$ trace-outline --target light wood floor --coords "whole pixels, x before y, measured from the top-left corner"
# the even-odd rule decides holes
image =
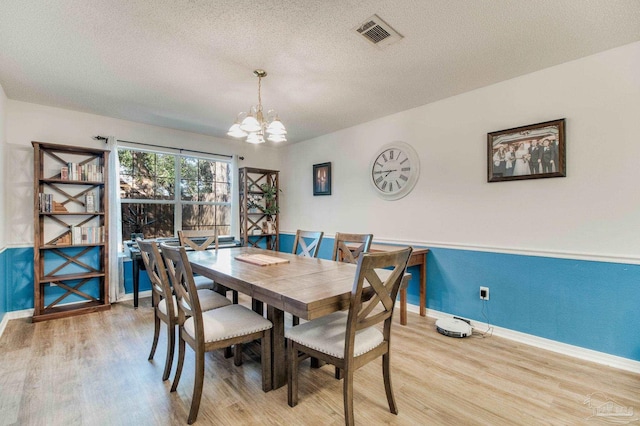
[[[392,379],[399,410],[397,417],[388,412],[379,360],[356,372],[354,390],[356,423],[363,425],[463,425],[608,424],[605,417],[591,418],[592,409],[583,402],[592,394],[594,406],[612,400],[637,414],[629,420],[637,420],[640,413],[640,375],[592,364],[495,337],[458,339],[442,336],[435,331],[433,321],[409,312],[409,326],[393,325]],[[182,379],[176,393],[169,393],[170,383],[161,381],[166,342],[163,330],[154,363],[147,360],[152,334],[152,310],[147,299],[134,311],[130,302],[114,305],[110,311],[34,324],[28,319],[10,321],[0,341],[0,425],[186,425],[193,383],[193,353],[188,350]],[[246,349],[244,366],[236,367],[219,352],[206,355],[206,376],[201,407],[197,424],[235,425],[343,425],[342,384],[333,378],[333,370],[329,365],[317,370],[310,369],[307,360],[301,367],[299,405],[291,409],[286,403],[286,387],[266,393],[261,392],[259,363],[250,347]]]

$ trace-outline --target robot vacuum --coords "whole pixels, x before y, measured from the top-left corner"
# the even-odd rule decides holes
[[[470,324],[470,321],[462,319],[463,318],[454,317],[452,318],[446,318],[438,319],[435,324],[438,332],[446,336],[453,337],[461,338],[466,337],[471,335],[473,330]]]

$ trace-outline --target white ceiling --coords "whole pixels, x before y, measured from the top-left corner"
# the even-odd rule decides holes
[[[277,109],[289,132],[289,142],[301,141],[541,69],[640,40],[640,0],[392,0],[264,0],[260,1],[230,0],[0,0],[0,83],[10,99],[64,108],[216,136],[223,137],[238,113],[257,101],[257,80],[252,71],[263,67],[269,74],[262,83],[263,107]],[[383,49],[368,44],[353,29],[375,13],[405,37],[400,41]]]

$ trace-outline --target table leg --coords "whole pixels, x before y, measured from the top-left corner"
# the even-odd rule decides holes
[[[424,259],[420,266],[420,316],[426,316],[426,291],[427,269],[427,253],[424,254]]]
[[[401,325],[407,325],[407,289],[405,288],[400,290],[400,321]]]
[[[287,384],[287,369],[284,330],[284,312],[271,306],[267,306],[267,318],[273,323],[272,334],[272,371],[273,389],[277,389]]]
[[[134,308],[138,307],[139,285],[139,266],[138,259],[132,259],[133,290],[134,302]]]

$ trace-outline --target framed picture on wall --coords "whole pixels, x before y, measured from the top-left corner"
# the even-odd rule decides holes
[[[322,195],[331,195],[331,162],[313,165],[313,196]]]
[[[487,144],[488,156],[487,160],[488,182],[494,182],[529,179],[560,177],[566,177],[566,153],[565,130],[565,118],[556,120],[488,133]]]

